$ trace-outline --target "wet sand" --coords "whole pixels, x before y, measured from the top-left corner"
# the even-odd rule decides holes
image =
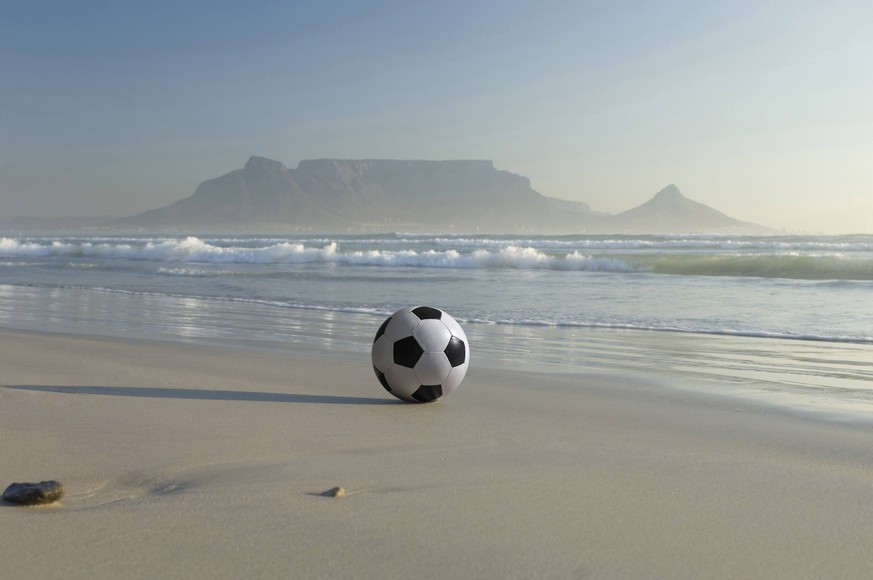
[[[705,395],[620,374],[521,372],[473,364],[461,389],[438,403],[411,406],[392,399],[376,382],[366,357],[350,358],[36,333],[0,330],[0,484],[56,478],[66,486],[66,496],[54,506],[31,508],[1,504],[0,577],[5,578],[481,578],[630,578],[859,578],[873,574],[868,552],[873,542],[873,433],[861,423],[831,423],[752,401]],[[322,495],[337,485],[345,490],[343,498]]]

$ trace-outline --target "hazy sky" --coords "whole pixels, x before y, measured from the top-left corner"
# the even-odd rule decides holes
[[[834,232],[873,231],[873,4],[870,0],[640,1],[391,1],[241,1],[0,0],[0,221],[16,215],[123,215],[153,208],[189,196],[200,182],[241,167],[251,154],[278,159],[290,167],[307,158],[493,159],[498,168],[530,177],[534,189],[548,196],[585,201],[597,210],[617,212],[642,203],[667,184],[676,183],[687,196],[742,219],[782,228]]]

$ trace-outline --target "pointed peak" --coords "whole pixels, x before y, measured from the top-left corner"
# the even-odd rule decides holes
[[[665,200],[672,200],[683,199],[684,197],[678,188],[675,184],[669,184],[657,193],[654,197],[654,199]]]

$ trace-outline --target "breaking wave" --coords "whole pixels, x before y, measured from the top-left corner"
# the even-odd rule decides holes
[[[0,238],[0,257],[21,259],[55,257],[140,260],[168,263],[223,264],[318,264],[418,268],[501,269],[628,273],[649,273],[683,276],[723,276],[856,281],[873,280],[873,247],[868,240],[776,240],[765,238],[678,237],[674,238],[645,237],[631,238],[578,237],[550,238],[445,237],[379,238],[351,237],[340,239],[321,238],[287,241],[277,238],[217,238],[209,241],[192,236],[184,238],[108,238],[24,239]]]
[[[276,264],[331,263],[361,266],[389,266],[439,268],[504,268],[627,272],[633,269],[621,260],[609,258],[599,258],[576,251],[560,255],[550,254],[531,247],[505,246],[494,250],[482,249],[464,252],[453,249],[441,250],[388,250],[380,249],[358,250],[341,250],[337,241],[329,242],[321,247],[309,247],[299,242],[281,242],[259,247],[223,246],[206,242],[194,236],[179,240],[149,241],[141,244],[83,241],[77,242],[67,241],[34,242],[0,238],[0,255],[7,256],[47,257],[51,256],[113,258],[170,262],[228,264]]]

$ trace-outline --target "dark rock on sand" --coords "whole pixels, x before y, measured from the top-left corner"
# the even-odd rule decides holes
[[[40,505],[52,503],[60,499],[64,494],[64,489],[62,484],[58,481],[50,480],[37,483],[12,483],[3,493],[2,500],[11,503],[23,505]]]
[[[344,488],[338,486],[330,489],[322,493],[323,496],[336,498],[343,497],[346,495]]]

